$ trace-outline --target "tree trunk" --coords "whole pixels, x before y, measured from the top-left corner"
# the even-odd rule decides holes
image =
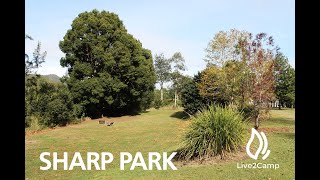
[[[280,111],[281,108],[281,104],[279,99],[278,101],[278,108]]]
[[[175,100],[174,107],[175,109],[177,106],[177,91],[175,89],[175,95],[174,102]]]
[[[161,100],[163,103],[163,85],[161,83],[161,90],[160,88],[161,96]]]
[[[259,127],[259,119],[260,113],[258,109],[258,113],[255,119],[255,129],[258,129]]]

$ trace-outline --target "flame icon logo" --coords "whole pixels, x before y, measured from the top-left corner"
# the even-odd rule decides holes
[[[259,133],[256,129],[252,128],[252,131],[251,136],[246,146],[246,151],[249,156],[254,159],[257,160],[258,156],[260,153],[260,151],[263,155],[262,159],[264,160],[269,156],[270,152],[270,150],[267,150],[268,146],[268,142],[266,137],[264,133],[262,131],[260,135]],[[257,137],[259,141],[259,146],[255,154],[252,154],[250,150],[250,146],[252,143],[254,139],[254,136],[258,136]]]

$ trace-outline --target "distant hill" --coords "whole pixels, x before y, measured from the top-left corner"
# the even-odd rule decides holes
[[[60,79],[60,77],[54,74],[50,74],[46,75],[42,75],[40,76],[51,81],[59,83],[61,82]]]

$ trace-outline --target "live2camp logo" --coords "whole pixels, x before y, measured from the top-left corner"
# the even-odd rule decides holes
[[[271,151],[268,148],[268,141],[264,133],[262,132],[259,133],[256,129],[252,128],[251,131],[251,136],[246,146],[246,151],[249,157],[250,157],[255,160],[257,160],[260,153],[263,155],[262,157],[262,161],[263,160],[267,159],[270,154]],[[247,164],[243,163],[237,163],[237,168],[242,168],[247,169],[245,168],[252,169],[257,169],[255,168],[262,169],[260,168],[264,169],[268,168],[273,169],[277,169],[281,166],[278,164],[269,164],[258,162],[259,163],[254,162],[252,163]],[[253,141],[255,136],[258,138],[259,142],[259,146],[254,155],[250,149],[250,147]]]
[[[253,128],[252,127],[252,131],[251,136],[246,146],[246,151],[249,156],[253,159],[257,160],[259,153],[263,154],[265,155],[261,158],[264,160],[269,156],[270,152],[270,150],[267,150],[268,146],[268,142],[266,137],[264,133],[262,132],[261,131],[261,136],[258,131]],[[250,146],[252,143],[256,134],[257,138],[258,137],[259,142],[259,146],[255,154],[253,155],[250,150]],[[263,151],[262,148],[262,146],[263,147]],[[261,151],[262,150],[262,153]]]

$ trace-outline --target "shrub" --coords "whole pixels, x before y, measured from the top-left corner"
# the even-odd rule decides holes
[[[58,125],[66,125],[69,119],[71,119],[70,116],[72,112],[68,111],[68,109],[66,105],[64,103],[62,99],[54,99],[54,100],[48,103],[47,110],[45,114],[48,119],[48,120],[46,123],[46,125],[50,127]]]
[[[243,115],[245,120],[251,120],[256,116],[258,112],[254,106],[252,105],[244,105],[244,107],[242,108],[237,109],[241,112],[242,112]]]
[[[160,109],[158,108],[162,107],[162,101],[160,99],[156,99],[154,102],[154,108],[156,109]]]
[[[35,132],[43,129],[44,127],[41,125],[40,120],[41,118],[38,116],[34,115],[27,118],[29,119],[27,120],[29,125],[28,130],[28,131],[33,132]]]
[[[55,83],[49,82],[43,79],[31,79],[26,83],[25,100],[25,127],[34,127],[29,129],[37,129],[36,126],[49,127],[53,127],[57,125],[65,125],[75,119],[75,117],[82,113],[83,110],[81,106],[75,106],[73,103],[71,94],[65,85],[61,83]]]
[[[182,147],[178,151],[178,159],[188,160],[193,159],[199,158],[200,159],[213,156],[220,155],[222,159],[225,155],[225,152],[232,152],[237,150],[242,145],[243,141],[244,128],[243,123],[243,117],[241,113],[237,110],[233,108],[229,107],[224,108],[217,106],[209,106],[208,109],[202,109],[200,113],[193,117],[186,133],[183,138]]]

